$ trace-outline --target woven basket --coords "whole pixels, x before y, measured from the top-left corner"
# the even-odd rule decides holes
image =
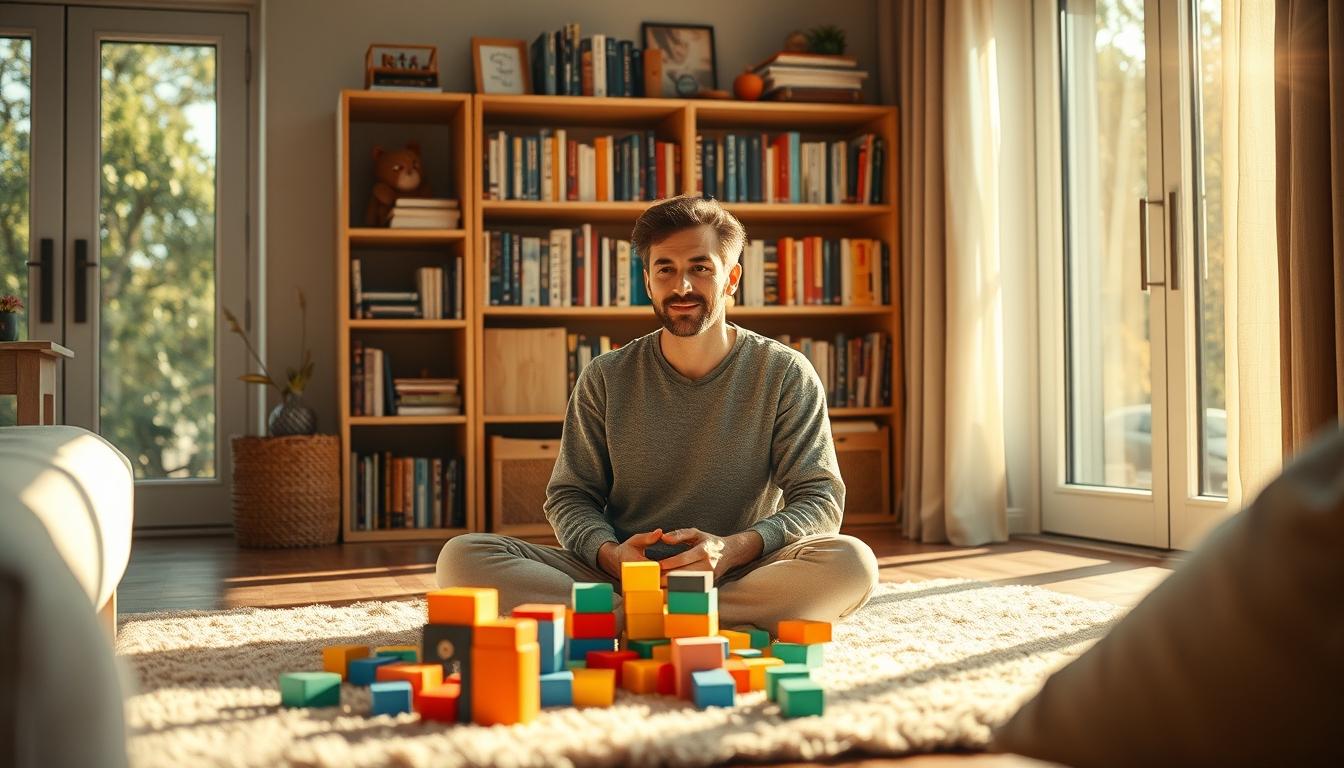
[[[234,437],[232,441],[234,530],[239,545],[246,547],[297,547],[333,544],[338,540],[340,515],[339,437],[332,435],[275,437]]]

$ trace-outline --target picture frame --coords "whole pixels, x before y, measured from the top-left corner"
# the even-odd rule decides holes
[[[366,48],[364,88],[374,85],[414,85],[422,87],[438,88],[437,47],[432,45],[380,43],[373,43]]]
[[[662,62],[661,96],[685,98],[693,97],[702,92],[717,90],[717,60],[713,25],[656,22],[642,22],[641,27],[641,40],[646,49],[660,50]]]
[[[531,94],[530,74],[526,41],[517,39],[471,37],[475,92],[490,94]]]

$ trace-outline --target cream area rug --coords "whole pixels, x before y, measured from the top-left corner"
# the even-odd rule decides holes
[[[353,606],[132,614],[122,620],[116,648],[140,689],[128,695],[127,710],[131,759],[136,766],[519,766],[542,765],[611,766],[647,765],[702,766],[733,760],[821,759],[853,750],[889,754],[984,747],[994,726],[1008,718],[1050,673],[1101,637],[1122,613],[1122,608],[1028,586],[996,586],[974,581],[940,580],[880,585],[866,608],[837,626],[822,669],[814,674],[827,691],[825,716],[785,720],[761,692],[739,696],[736,708],[699,711],[676,698],[620,693],[611,709],[546,709],[534,723],[508,727],[451,726],[420,722],[416,715],[367,717],[368,689],[344,685],[339,709],[282,709],[276,680],[281,671],[320,669],[322,646],[349,643],[375,645],[417,643],[425,617],[424,601],[359,603]]]

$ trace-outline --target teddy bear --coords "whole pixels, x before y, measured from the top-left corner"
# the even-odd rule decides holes
[[[374,146],[373,153],[376,179],[365,215],[366,226],[379,227],[387,226],[389,215],[400,197],[427,197],[431,194],[429,185],[423,174],[419,143],[409,141],[404,149],[386,151],[380,146]]]

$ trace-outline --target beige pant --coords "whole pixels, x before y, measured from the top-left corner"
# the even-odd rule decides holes
[[[767,556],[727,573],[718,583],[719,623],[724,628],[751,625],[774,633],[779,620],[796,618],[832,622],[851,614],[866,603],[878,579],[877,559],[863,541],[847,535],[814,535],[785,546]],[[447,541],[437,561],[438,587],[462,586],[493,587],[499,590],[500,612],[505,614],[522,603],[570,604],[573,582],[613,582],[619,594],[619,584],[609,575],[563,548],[539,545],[497,534],[467,533]],[[616,604],[619,618],[620,596]]]

